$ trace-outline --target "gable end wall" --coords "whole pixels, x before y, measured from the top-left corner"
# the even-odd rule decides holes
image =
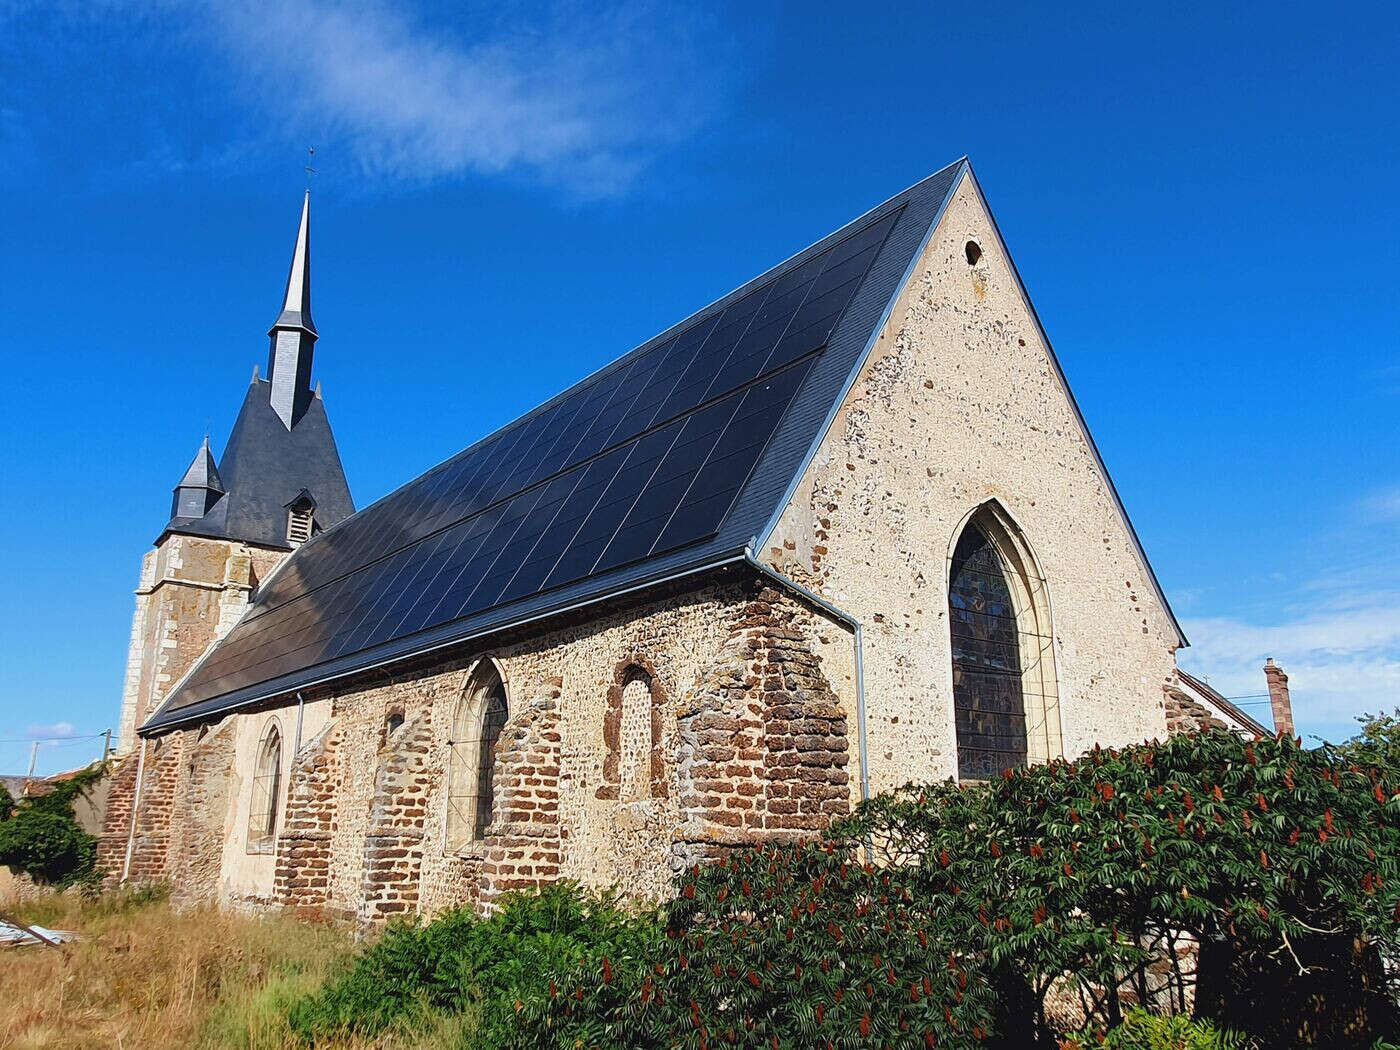
[[[1048,581],[1064,754],[1074,757],[1096,742],[1119,744],[1165,735],[1164,686],[1171,680],[1178,635],[1136,552],[1135,543],[1064,389],[973,180],[964,175],[877,342],[760,556],[862,621],[864,627],[867,715],[873,792],[912,780],[939,779],[956,773],[947,595],[948,559],[961,525],[979,505],[995,498],[1020,526]],[[981,247],[981,260],[970,266],[964,250],[969,239]]]

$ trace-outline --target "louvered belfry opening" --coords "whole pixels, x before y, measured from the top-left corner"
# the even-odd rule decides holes
[[[1020,643],[1016,612],[1002,562],[992,542],[978,526],[969,524],[957,544],[952,561],[949,596],[954,692],[954,707],[960,779],[983,780],[998,776],[1003,770],[1026,766],[1028,749]]]

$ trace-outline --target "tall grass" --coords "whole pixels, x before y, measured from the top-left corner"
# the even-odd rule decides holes
[[[354,948],[346,932],[276,916],[251,917],[204,910],[175,913],[160,895],[147,892],[86,898],[72,893],[51,895],[4,909],[23,921],[78,932],[82,939],[59,950],[46,947],[0,949],[0,1046],[17,1050],[74,1050],[101,1047],[149,1050],[237,1047],[249,1050],[287,1050],[298,1045],[284,1023],[286,1004],[320,985],[340,969]]]

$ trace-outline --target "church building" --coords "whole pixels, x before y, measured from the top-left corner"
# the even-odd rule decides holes
[[[283,907],[370,923],[467,904],[487,908],[502,892],[564,878],[652,897],[665,894],[672,872],[739,846],[812,834],[868,796],[913,780],[984,779],[1016,766],[1164,736],[1196,711],[1199,725],[1231,714],[1177,677],[1174,652],[1186,643],[1096,448],[967,160],[939,170],[356,514],[312,372],[309,200],[304,206],[283,308],[272,329],[266,379],[255,375],[221,460],[206,443],[176,489],[172,516],[142,566],[117,764],[100,856],[114,881],[170,881],[178,901]]]

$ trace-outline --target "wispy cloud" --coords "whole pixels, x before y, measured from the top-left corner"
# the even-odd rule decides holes
[[[1380,487],[1356,500],[1334,536],[1318,542],[1322,550],[1346,553],[1334,563],[1284,589],[1275,615],[1254,620],[1220,615],[1188,618],[1183,626],[1194,644],[1179,655],[1183,666],[1208,676],[1214,686],[1231,697],[1264,692],[1263,659],[1272,656],[1288,671],[1296,716],[1302,732],[1335,738],[1352,734],[1358,714],[1400,707],[1400,487]]]
[[[65,721],[60,721],[52,724],[30,724],[25,731],[24,736],[31,740],[61,740],[72,739],[78,735],[77,731],[73,724]]]
[[[8,146],[39,134],[54,152],[110,149],[146,173],[253,164],[257,155],[294,155],[295,148],[312,143],[340,177],[353,171],[369,181],[428,181],[472,175],[511,175],[550,184],[584,197],[624,193],[665,147],[692,135],[725,105],[738,70],[737,49],[705,8],[664,7],[647,3],[504,3],[475,10],[436,9],[431,16],[407,5],[371,0],[222,3],[205,0],[107,1],[84,4],[10,2],[0,14],[0,26],[11,38],[0,54],[35,82],[19,92],[27,107],[8,107],[3,116]],[[110,84],[103,90],[72,67],[95,63]],[[64,96],[86,92],[92,97],[70,100],[73,120],[64,119]]]
[[[626,186],[655,148],[692,132],[710,114],[724,69],[724,55],[708,46],[713,36],[703,19],[633,4],[618,7],[573,5],[523,20],[455,27],[432,26],[379,4],[334,5],[316,0],[294,0],[256,9],[233,4],[213,7],[214,31],[271,117],[285,128],[324,126],[332,136],[341,136],[367,173],[420,180],[473,172],[532,171],[585,192],[613,192]]]

